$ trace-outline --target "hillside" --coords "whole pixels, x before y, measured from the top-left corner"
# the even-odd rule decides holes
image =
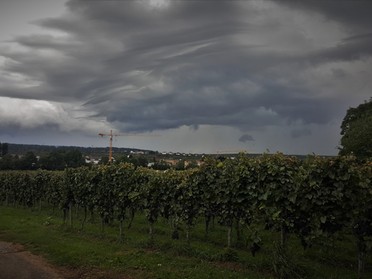
[[[9,148],[8,153],[15,155],[23,155],[29,152],[33,152],[37,156],[39,156],[47,154],[58,149],[62,149],[67,151],[72,149],[79,150],[84,156],[88,156],[94,158],[100,158],[103,156],[107,156],[109,152],[109,147],[92,147],[70,146],[37,145],[31,144],[19,144],[9,143]],[[237,153],[226,153],[204,154],[187,154],[178,152],[162,153],[157,151],[133,148],[127,148],[113,147],[113,152],[114,156],[119,155],[133,153],[141,154],[152,159],[155,155],[157,159],[182,159],[186,160],[193,159],[201,159],[205,155],[213,156],[218,157],[233,157],[237,156]],[[287,154],[285,155],[297,157],[299,159],[305,159],[308,155],[292,154]],[[248,153],[247,156],[252,157],[260,156],[262,153]],[[323,157],[330,157],[328,156],[324,156],[320,155]]]
[[[58,149],[62,149],[67,150],[76,149],[80,151],[84,156],[100,157],[108,154],[109,148],[107,147],[91,147],[69,146],[63,146],[41,145],[23,144],[19,144],[9,143],[8,153],[16,155],[22,155],[28,152],[32,152],[36,155],[41,155],[49,153]],[[152,153],[154,151],[131,148],[121,148],[113,147],[113,154],[124,154],[132,152],[143,152],[146,154]]]

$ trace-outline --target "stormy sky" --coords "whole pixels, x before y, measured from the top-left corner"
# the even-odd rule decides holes
[[[122,136],[115,138],[114,146],[157,150],[206,153],[244,151],[255,153],[280,151],[291,154],[317,154],[332,155],[338,152],[340,126],[347,109],[370,99],[372,80],[372,1],[364,0],[316,1],[270,0],[75,0],[14,0],[0,2],[0,142],[61,145],[106,146],[109,139],[99,137],[97,133],[108,133],[111,129]]]

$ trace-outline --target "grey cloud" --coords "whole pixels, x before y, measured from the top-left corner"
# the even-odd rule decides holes
[[[372,41],[372,35],[369,35],[357,37],[350,38],[346,38],[337,45],[323,50],[318,51],[310,56],[310,60],[314,58],[314,61],[318,61],[322,63],[326,62],[339,61],[348,61],[359,60],[372,55],[372,47],[371,49]]]
[[[311,130],[309,129],[296,129],[291,131],[291,137],[293,138],[297,138],[305,136],[308,136],[312,134]]]
[[[171,5],[163,10],[146,9],[140,1],[84,1],[72,0],[67,3],[68,13],[62,17],[39,20],[37,24],[47,29],[64,31],[65,36],[35,35],[17,37],[14,41],[29,50],[3,53],[10,61],[3,69],[8,72],[21,74],[41,84],[30,88],[0,88],[0,95],[65,102],[72,101],[81,103],[86,111],[105,119],[121,130],[142,131],[177,128],[182,126],[219,125],[231,126],[247,132],[272,125],[285,125],[296,122],[307,124],[315,123],[320,124],[329,123],[340,109],[340,102],[335,94],[323,98],[312,97],[313,93],[321,89],[304,84],[298,76],[300,71],[331,62],[359,60],[370,55],[371,36],[367,33],[358,37],[348,37],[331,47],[293,53],[289,51],[279,52],[263,38],[259,28],[268,28],[263,18],[254,17],[255,7],[251,9],[252,16],[245,10],[240,9],[240,1],[205,1],[170,1]],[[279,24],[273,27],[280,32],[286,29]],[[294,38],[302,39],[300,32]],[[291,135],[297,137],[299,131]]]
[[[372,2],[370,1],[359,0],[353,1],[340,1],[326,0],[322,1],[304,0],[300,1],[284,0],[272,0],[281,4],[284,4],[296,9],[301,9],[306,11],[310,10],[324,15],[329,19],[335,20],[344,24],[350,28],[356,28],[358,29],[363,28],[369,31],[372,24],[372,18],[370,12],[372,9]]]
[[[358,40],[363,39],[371,39],[372,35],[372,33],[367,33],[363,34],[360,34],[349,37],[344,39],[343,41],[347,42],[348,41]]]
[[[337,78],[341,78],[339,79],[346,77],[347,75],[347,74],[344,70],[340,69],[332,69],[332,74]]]
[[[70,41],[66,38],[65,37],[61,38],[55,37],[57,36],[45,35],[33,35],[31,36],[21,36],[17,37],[14,41],[21,45],[32,48],[39,49],[48,49],[65,52],[69,52],[73,49],[77,47],[81,47],[81,45],[80,45],[75,42]]]
[[[246,134],[242,135],[239,139],[239,141],[245,143],[249,141],[255,141],[253,137],[252,136],[248,134]]]

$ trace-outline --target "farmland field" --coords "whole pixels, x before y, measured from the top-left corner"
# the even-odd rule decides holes
[[[117,229],[114,224],[107,227],[104,235],[101,234],[99,224],[88,224],[84,231],[64,225],[62,215],[53,213],[51,209],[42,211],[19,208],[0,207],[0,239],[22,243],[33,252],[44,256],[54,264],[67,267],[107,271],[112,270],[120,274],[124,274],[130,278],[275,278],[273,273],[274,251],[274,245],[280,238],[278,233],[265,232],[262,236],[265,244],[260,252],[253,257],[242,241],[234,242],[234,246],[229,250],[221,243],[225,242],[226,229],[216,224],[211,231],[209,240],[205,240],[203,224],[199,223],[193,232],[193,239],[189,247],[184,238],[184,232],[180,231],[180,240],[171,239],[172,230],[165,220],[159,222],[155,229],[156,236],[152,244],[148,239],[148,226],[144,216],[138,216],[121,244],[117,240]],[[356,278],[355,250],[352,243],[349,239],[335,240],[327,246],[317,245],[310,249],[304,250],[296,238],[289,238],[289,253],[292,263],[303,278]],[[371,261],[369,257],[369,267],[365,278],[372,276]]]
[[[371,278],[372,274],[369,244],[371,243],[371,165],[358,162],[350,157],[331,159],[311,158],[305,162],[279,154],[254,159],[242,157],[236,160],[217,161],[209,159],[201,168],[192,170],[159,172],[126,164],[92,168],[68,169],[63,172],[0,172],[1,213],[0,218],[0,239],[21,243],[33,252],[42,254],[54,264],[80,270],[98,270],[105,273],[101,278],[123,274],[129,278],[355,278]]]

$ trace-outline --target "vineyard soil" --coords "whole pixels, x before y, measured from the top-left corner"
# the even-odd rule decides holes
[[[54,266],[49,263],[42,257],[25,250],[25,246],[9,242],[0,241],[0,273],[2,279],[72,279],[85,278],[96,279],[103,278],[110,279],[127,278],[122,274],[97,269],[79,268],[71,268]]]
[[[36,279],[44,278],[55,279],[60,279],[65,278],[41,258],[34,255],[24,250],[22,246],[11,243],[0,241],[0,263],[1,261],[0,270],[1,278],[6,279],[16,278],[23,279],[21,278]]]

